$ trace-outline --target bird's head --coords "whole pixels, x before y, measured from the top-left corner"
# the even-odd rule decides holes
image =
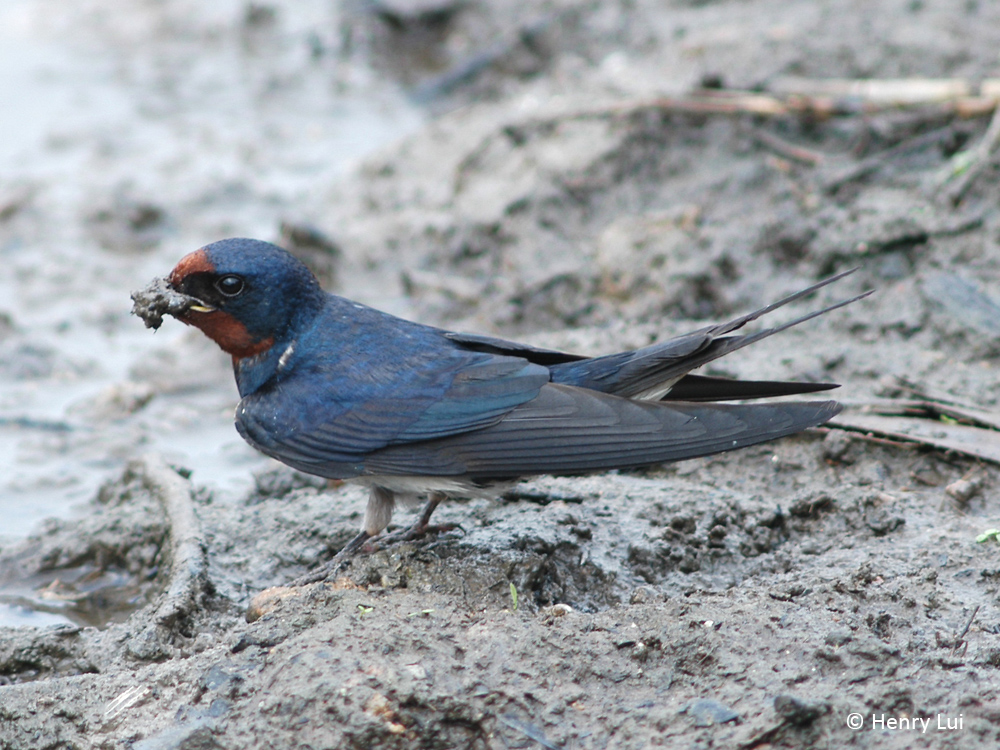
[[[236,360],[264,353],[276,343],[289,339],[322,306],[324,294],[317,280],[307,267],[288,252],[272,244],[252,239],[226,239],[206,246],[187,255],[181,259],[168,277],[170,287],[198,301],[177,317],[185,323],[199,328]]]

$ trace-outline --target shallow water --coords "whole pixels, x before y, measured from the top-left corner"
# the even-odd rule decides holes
[[[210,351],[172,319],[155,335],[130,315],[129,292],[166,273],[181,255],[224,235],[275,238],[280,220],[305,220],[322,214],[322,190],[362,157],[417,128],[422,116],[393,84],[377,80],[339,50],[345,27],[333,4],[323,1],[269,3],[257,10],[241,2],[212,3],[91,0],[69,6],[44,0],[7,0],[0,9],[0,183],[0,531],[0,544],[26,536],[43,518],[83,512],[103,481],[117,475],[126,461],[149,450],[187,467],[221,500],[237,498],[252,484],[252,471],[268,464],[241,441],[231,424],[237,396],[224,356]],[[0,624],[38,624],[42,615],[0,603]]]

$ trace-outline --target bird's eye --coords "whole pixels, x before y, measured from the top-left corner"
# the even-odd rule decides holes
[[[240,294],[245,289],[245,282],[240,276],[234,275],[224,275],[215,282],[216,289],[225,296],[230,297],[234,297]]]

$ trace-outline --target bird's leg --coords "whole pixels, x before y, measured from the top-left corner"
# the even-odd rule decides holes
[[[431,516],[434,511],[447,497],[445,493],[441,492],[432,492],[417,522],[410,529],[419,536],[430,532],[439,533],[450,531],[460,527],[456,524],[440,524],[432,526],[429,523]]]
[[[289,586],[300,586],[330,578],[360,550],[365,543],[384,529],[391,519],[395,504],[394,494],[390,490],[374,485],[371,488],[362,531],[356,536],[328,562],[291,582]]]
[[[409,527],[392,533],[378,540],[379,546],[383,546],[402,541],[410,541],[425,536],[429,533],[439,533],[453,530],[460,527],[454,524],[430,525],[429,521],[434,511],[446,497],[445,493],[436,491],[431,493],[427,503],[424,507],[417,521]]]
[[[329,579],[357,553],[368,541],[372,539],[387,526],[391,518],[395,504],[394,494],[389,490],[373,485],[365,514],[364,529],[328,562],[287,584],[291,586],[300,586]],[[453,524],[447,524],[431,526],[429,522],[434,511],[447,496],[441,492],[432,492],[417,521],[411,526],[380,538],[378,542],[381,548],[398,542],[415,540],[430,533],[439,533],[453,530],[460,527]]]
[[[392,491],[376,485],[372,485],[364,519],[364,530],[370,537],[374,537],[386,528],[391,520],[395,506],[395,496]]]

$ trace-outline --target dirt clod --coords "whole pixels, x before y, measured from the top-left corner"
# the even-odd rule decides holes
[[[147,328],[158,329],[162,324],[164,315],[180,315],[190,309],[192,305],[199,304],[198,301],[173,289],[166,278],[157,278],[143,289],[132,293],[133,306],[132,314],[142,319]]]

